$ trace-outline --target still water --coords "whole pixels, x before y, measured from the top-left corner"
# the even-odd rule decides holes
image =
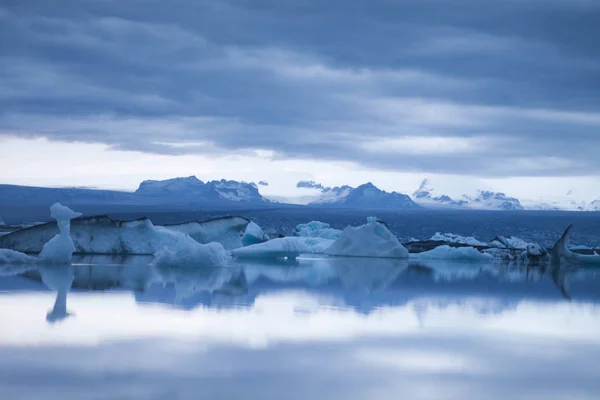
[[[373,399],[600,399],[600,270],[567,267],[555,272],[543,267],[433,261],[419,264],[400,261],[348,258],[302,258],[292,263],[245,263],[226,268],[204,268],[195,266],[155,267],[147,257],[85,257],[69,267],[0,267],[0,399]]]

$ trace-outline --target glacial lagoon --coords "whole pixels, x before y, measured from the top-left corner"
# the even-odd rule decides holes
[[[152,266],[152,257],[75,256],[72,266],[0,265],[0,398],[5,399],[199,399],[309,399],[363,399],[386,398],[436,399],[476,398],[481,399],[596,399],[600,390],[600,269],[565,265],[558,272],[547,265],[528,266],[493,262],[392,260],[304,255],[293,261],[234,261],[228,268],[212,268],[195,265]]]

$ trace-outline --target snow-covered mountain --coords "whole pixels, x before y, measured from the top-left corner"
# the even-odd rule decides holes
[[[212,203],[219,204],[229,202],[259,203],[263,204],[271,202],[261,196],[255,184],[225,180],[204,182],[192,176],[184,178],[177,178],[161,181],[149,180],[142,182],[135,192],[128,192],[79,188],[52,188],[11,185],[0,185],[0,206],[49,206],[56,202],[74,205],[126,205],[130,206],[147,205],[180,205],[202,203]]]
[[[456,188],[451,187],[443,182],[433,182],[428,179],[424,179],[419,187],[412,195],[414,201],[426,208],[448,208],[471,209],[502,210],[533,210],[556,211],[600,211],[600,198],[591,202],[583,200],[584,196],[572,190],[563,195],[559,195],[535,199],[520,199],[509,196],[502,192],[496,192],[487,188],[474,189],[473,185],[485,186],[481,181],[473,180],[470,193],[456,193]],[[460,186],[469,187],[468,183]]]
[[[355,188],[345,185],[340,187],[326,187],[319,183],[312,181],[301,181],[297,183],[297,188],[317,189],[318,193],[308,204],[317,206],[370,209],[401,209],[420,208],[408,195],[395,192],[389,193],[378,188],[370,182],[359,186]]]
[[[474,209],[497,210],[522,210],[523,207],[518,199],[508,196],[504,193],[487,190],[475,190],[474,194],[464,194],[451,196],[435,188],[431,181],[426,178],[412,195],[415,202],[425,207],[432,208],[463,208]]]
[[[194,176],[169,179],[160,181],[152,180],[143,181],[135,192],[135,194],[145,196],[151,196],[165,198],[173,198],[178,200],[203,201],[215,201],[224,200],[238,202],[258,202],[262,203],[270,201],[260,195],[256,184],[252,183],[222,180],[218,181],[210,181],[205,183]]]

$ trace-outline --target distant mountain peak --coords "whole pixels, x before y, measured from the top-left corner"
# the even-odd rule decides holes
[[[322,206],[352,208],[373,209],[395,209],[418,208],[419,206],[411,200],[409,196],[394,192],[389,193],[378,188],[371,182],[364,183],[355,188],[345,185],[338,187],[326,187],[321,184],[314,181],[301,181],[297,183],[297,188],[303,188],[318,189],[321,193],[309,204]]]

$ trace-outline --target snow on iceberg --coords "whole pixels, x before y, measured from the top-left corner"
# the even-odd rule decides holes
[[[493,259],[493,256],[489,254],[483,253],[472,247],[452,247],[447,245],[443,245],[429,251],[411,255],[411,258],[422,260],[445,260],[468,261],[489,261]]]
[[[340,236],[342,232],[339,230],[331,228],[329,224],[323,222],[317,221],[312,221],[305,224],[299,224],[295,229],[295,235],[301,237],[315,237],[334,240],[337,240]]]
[[[321,238],[285,237],[270,240],[266,242],[232,250],[231,253],[234,257],[241,258],[271,259],[282,258],[292,259],[304,253],[322,254],[325,250],[332,245],[335,241]]]
[[[259,225],[251,221],[247,226],[245,230],[244,234],[241,240],[243,246],[249,246],[251,245],[265,242],[269,240],[269,236],[267,236]]]
[[[436,241],[441,241],[449,243],[465,244],[471,246],[488,246],[488,244],[480,241],[472,237],[466,237],[451,233],[444,233],[436,232],[429,240]]]
[[[177,236],[167,234],[170,233],[189,234],[196,242],[203,243],[217,242],[228,248],[241,247],[240,233],[244,230],[249,220],[241,217],[227,217],[201,222],[193,222],[162,227],[153,225],[149,219],[145,218],[132,221],[117,221],[105,216],[95,216],[75,219],[71,223],[71,233],[76,253],[89,254],[117,254],[152,255],[175,241]],[[39,253],[46,242],[50,240],[56,233],[56,224],[48,223],[20,230],[5,236],[0,237],[0,247],[28,253]]]
[[[367,219],[367,224],[357,227],[348,227],[343,231],[341,235],[324,253],[328,255],[335,256],[370,257],[393,258],[409,258],[409,252],[387,228],[384,224],[378,221],[373,216]]]
[[[59,233],[43,245],[42,249],[39,256],[44,262],[61,263],[67,264],[71,262],[72,256],[76,249],[70,234],[70,225],[71,219],[81,216],[81,213],[75,212],[59,203],[55,203],[50,207],[51,215],[57,222]]]

